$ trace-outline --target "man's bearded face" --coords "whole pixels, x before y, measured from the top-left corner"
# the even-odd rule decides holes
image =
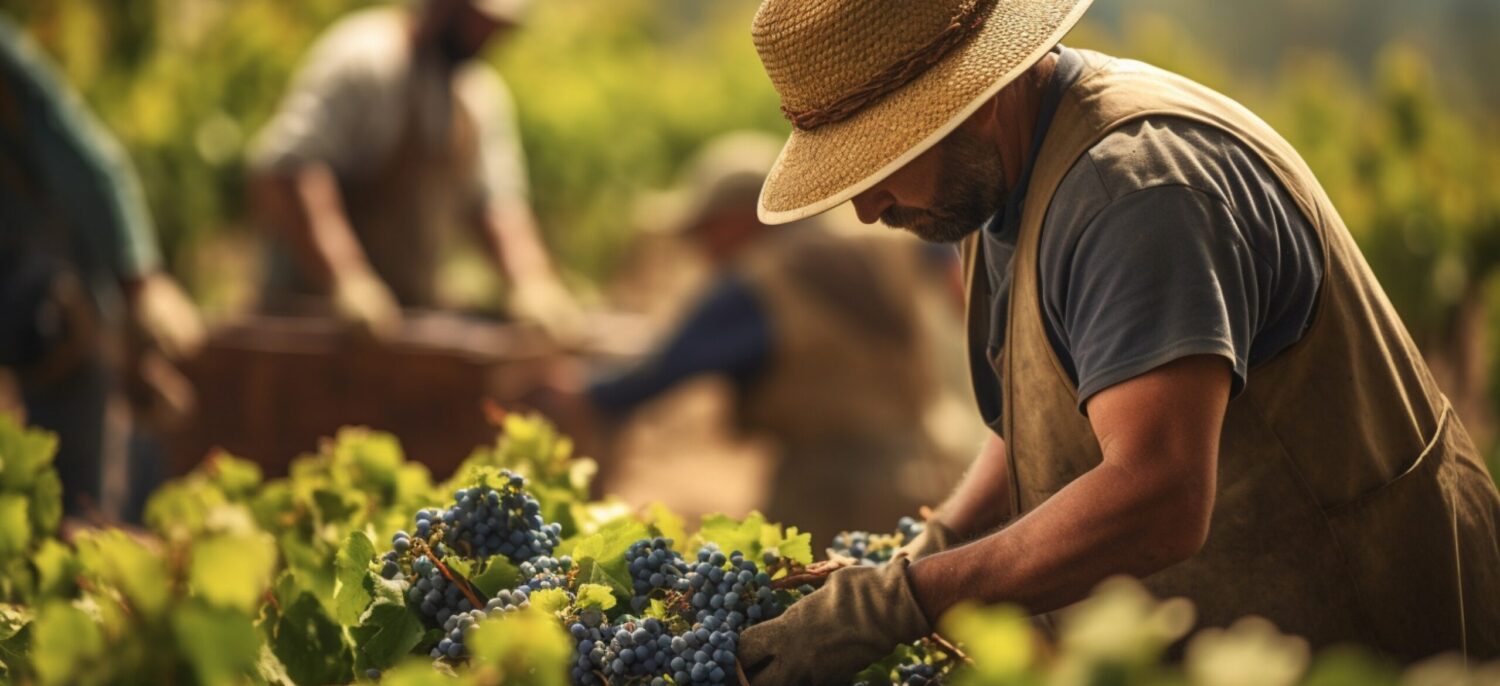
[[[938,144],[937,189],[929,208],[924,209],[895,205],[885,210],[879,218],[888,227],[904,229],[929,242],[955,243],[964,239],[1004,207],[1008,196],[1001,161],[992,144],[961,126]]]

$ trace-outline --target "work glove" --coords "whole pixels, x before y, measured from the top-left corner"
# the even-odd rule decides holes
[[[202,347],[206,337],[204,325],[195,306],[173,278],[163,272],[154,272],[145,276],[129,290],[129,303],[133,322],[137,331],[148,344],[170,360],[177,361],[194,356]]]
[[[378,340],[392,338],[399,330],[402,316],[399,304],[387,285],[371,272],[358,271],[338,277],[333,285],[332,300],[337,315],[343,320],[356,326],[360,332]]]
[[[823,587],[792,605],[783,615],[742,631],[739,640],[738,660],[752,686],[848,684],[856,673],[888,655],[897,645],[909,643],[932,632],[914,597],[907,576],[908,559],[900,558],[879,567],[860,566],[841,569],[830,574]]]
[[[923,531],[910,541],[898,549],[894,557],[906,557],[912,562],[947,549],[954,539],[954,533],[935,518],[930,518],[925,522]]]

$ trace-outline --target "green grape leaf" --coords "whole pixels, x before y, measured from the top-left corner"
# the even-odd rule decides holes
[[[672,540],[675,547],[681,552],[686,553],[681,547],[688,544],[687,535],[684,520],[664,504],[660,502],[653,502],[646,509],[645,523],[649,525],[654,534]]]
[[[387,580],[377,575],[371,574],[366,577],[366,585],[376,602],[388,601],[400,604],[404,602],[405,582],[395,579]],[[369,614],[367,609],[365,615]]]
[[[289,607],[283,608],[281,616],[276,624],[272,649],[296,684],[320,684],[347,683],[353,679],[353,655],[340,627],[323,609],[322,605],[312,594],[304,593]]]
[[[499,556],[494,556],[488,561],[485,570],[481,573],[470,578],[471,584],[477,588],[487,596],[492,597],[501,590],[514,588],[522,582],[521,574],[518,568],[506,558]]]
[[[259,657],[260,640],[251,618],[244,613],[229,609],[209,607],[198,603],[187,603],[173,611],[172,625],[177,645],[192,666],[198,682],[206,684],[232,683],[242,675],[254,671]]]
[[[30,640],[30,625],[34,619],[34,614],[30,608],[18,605],[0,604],[0,681],[4,681],[11,673],[11,665],[22,666],[27,665],[29,661],[27,656]]]
[[[259,653],[256,665],[255,671],[261,682],[271,686],[297,686],[288,673],[285,666],[275,654],[268,643],[262,642],[259,647]]]
[[[766,522],[763,516],[758,512],[752,512],[741,522],[722,514],[707,515],[703,517],[698,536],[702,542],[716,544],[727,555],[737,551],[752,559],[758,558],[760,551],[760,542]]]
[[[159,554],[118,529],[81,532],[75,540],[80,568],[85,575],[100,580],[106,585],[119,587],[137,612],[153,617],[163,612],[169,600],[170,590],[166,582],[169,577],[164,560]]]
[[[51,463],[57,447],[57,438],[55,434],[45,431],[25,428],[11,415],[0,412],[0,490],[19,492],[30,491],[34,479]]]
[[[189,581],[193,590],[211,604],[252,612],[259,605],[261,597],[272,581],[276,566],[276,544],[269,535],[262,533],[243,534],[218,534],[196,540],[192,547]]]
[[[318,488],[313,491],[312,495],[313,501],[324,521],[332,522],[349,520],[364,510],[364,499],[361,493],[356,491],[338,490],[327,488]]]
[[[31,493],[29,513],[34,532],[42,537],[52,537],[56,532],[63,514],[62,495],[62,485],[57,472],[51,469],[47,469],[38,474],[34,480]]]
[[[32,529],[30,517],[28,497],[15,493],[0,494],[0,557],[5,557],[23,554],[30,546],[32,537]]]
[[[586,608],[590,607],[606,611],[614,607],[617,603],[617,598],[609,586],[591,583],[584,583],[579,586],[576,596],[576,603],[579,607]]]
[[[657,598],[651,598],[643,617],[665,620],[669,620],[672,613],[664,600]]]
[[[373,598],[367,582],[368,577],[374,576],[369,568],[371,560],[375,557],[375,548],[368,535],[361,531],[354,531],[346,538],[335,559],[336,577],[337,581],[334,592],[335,615],[340,624],[347,626],[356,625]]]
[[[543,589],[531,593],[529,597],[530,606],[538,609],[551,615],[564,610],[570,603],[565,590],[561,589]]]
[[[788,527],[784,534],[781,525],[767,524],[762,527],[760,542],[761,551],[772,550],[784,557],[804,565],[811,564],[813,560],[810,533],[799,533],[796,527]],[[755,561],[759,562],[759,550]]]
[[[578,578],[586,582],[607,585],[619,595],[626,597],[630,596],[629,574],[624,555],[631,544],[649,537],[650,533],[644,525],[630,518],[621,518],[609,523],[593,534],[576,541],[570,553],[579,567]]]
[[[538,686],[564,686],[568,683],[568,666],[573,654],[572,643],[554,616],[537,608],[534,600],[531,608],[507,614],[506,621],[482,622],[466,637],[466,645],[476,662],[500,669],[498,683],[512,683],[521,682]]]
[[[60,596],[64,595],[74,582],[74,578],[78,571],[77,559],[66,545],[54,539],[48,539],[43,541],[32,554],[31,561],[37,571],[39,589],[43,595]]]
[[[100,626],[83,611],[64,601],[54,600],[41,607],[31,628],[31,650],[32,664],[41,682],[50,684],[73,683],[79,672],[90,669],[92,663],[104,657],[105,645]]]
[[[0,641],[7,640],[14,636],[34,620],[34,612],[26,606],[10,604],[0,604]]]
[[[395,664],[408,654],[422,641],[425,631],[420,619],[403,604],[386,600],[379,600],[373,604],[362,619],[361,625],[350,630],[361,657],[360,664],[380,669],[385,669]]]
[[[31,627],[27,624],[18,628],[16,632],[7,637],[0,640],[0,682],[5,682],[9,678],[15,676],[13,671],[23,671],[30,662],[29,656]]]
[[[215,452],[206,465],[216,486],[227,495],[236,499],[250,496],[262,482],[262,471],[257,463],[235,457],[226,452]]]

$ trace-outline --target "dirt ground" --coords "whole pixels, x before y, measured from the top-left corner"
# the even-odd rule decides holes
[[[691,526],[701,515],[719,512],[738,517],[763,506],[770,472],[770,452],[763,443],[736,438],[727,420],[728,392],[723,382],[707,379],[689,383],[644,408],[621,433],[617,445],[617,468],[604,485],[605,492],[616,495],[637,508],[659,501],[686,518]]]

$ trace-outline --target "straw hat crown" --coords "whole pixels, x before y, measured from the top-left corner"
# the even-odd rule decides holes
[[[782,112],[794,128],[763,188],[758,208],[761,219],[769,223],[789,222],[825,211],[871,187],[943,138],[1003,87],[1043,57],[1079,19],[1091,0],[763,0],[752,26],[752,36],[765,69],[780,96]]]
[[[825,108],[870,84],[883,73],[927,48],[966,17],[973,15],[980,0],[823,0],[812,2],[767,2],[762,5],[753,22],[752,35],[768,75],[781,96],[784,110],[790,113]]]

